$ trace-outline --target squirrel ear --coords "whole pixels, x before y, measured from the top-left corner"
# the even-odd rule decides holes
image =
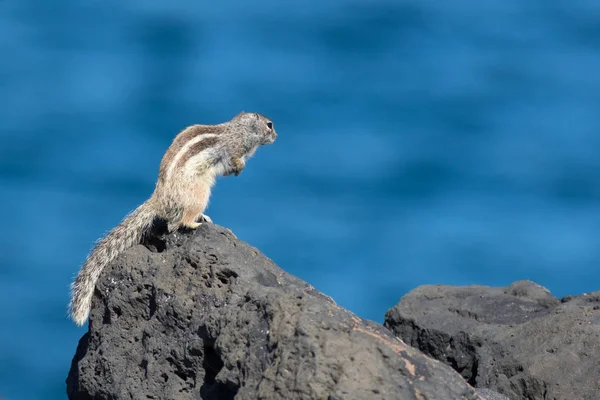
[[[260,118],[258,113],[254,113],[254,115],[256,119],[260,119]]]

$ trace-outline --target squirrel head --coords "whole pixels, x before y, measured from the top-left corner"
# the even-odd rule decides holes
[[[231,122],[242,125],[250,131],[254,135],[261,145],[272,144],[278,136],[274,128],[273,122],[268,118],[258,113],[246,112],[242,112],[234,117]]]

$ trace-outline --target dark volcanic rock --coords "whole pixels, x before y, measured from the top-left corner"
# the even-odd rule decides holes
[[[477,388],[476,391],[479,395],[483,397],[484,400],[510,400],[509,398],[494,391],[490,389],[484,388]]]
[[[70,399],[399,399],[481,399],[455,371],[407,346],[382,326],[356,317],[304,282],[284,272],[254,248],[238,240],[227,230],[211,224],[203,224],[194,234],[170,234],[164,241],[154,240],[152,246],[136,246],[125,253],[103,272],[94,297],[89,330],[81,339],[67,379],[67,391]]]
[[[594,400],[600,399],[600,292],[559,300],[551,295],[548,290],[532,282],[518,281],[505,288],[493,288],[481,286],[457,287],[427,285],[417,288],[402,298],[398,305],[387,311],[385,325],[407,343],[451,366],[475,387],[490,388],[513,399]]]

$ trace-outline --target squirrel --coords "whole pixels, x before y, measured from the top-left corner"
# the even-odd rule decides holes
[[[184,129],[175,137],[162,158],[154,191],[150,198],[129,214],[114,228],[96,244],[88,255],[71,286],[70,316],[78,326],[82,326],[87,320],[91,306],[91,301],[96,284],[104,268],[125,250],[139,243],[150,230],[156,217],[165,220],[169,233],[179,228],[195,230],[204,222],[212,223],[212,219],[203,213],[207,207],[212,188],[217,176],[240,175],[248,159],[253,156],[259,146],[271,144],[276,140],[277,134],[270,119],[258,113],[241,112],[229,121],[214,125],[192,125]]]

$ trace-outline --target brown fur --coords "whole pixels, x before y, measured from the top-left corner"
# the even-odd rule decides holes
[[[211,137],[194,144],[193,144],[183,156],[179,159],[177,164],[176,169],[182,169],[189,159],[207,149],[214,146],[218,143],[219,137]]]
[[[223,129],[219,129],[219,125],[193,125],[186,128],[176,136],[162,158],[160,165],[158,180],[164,181],[166,172],[166,166],[170,165],[172,160],[187,142],[194,138],[204,134],[215,134],[222,133]]]

